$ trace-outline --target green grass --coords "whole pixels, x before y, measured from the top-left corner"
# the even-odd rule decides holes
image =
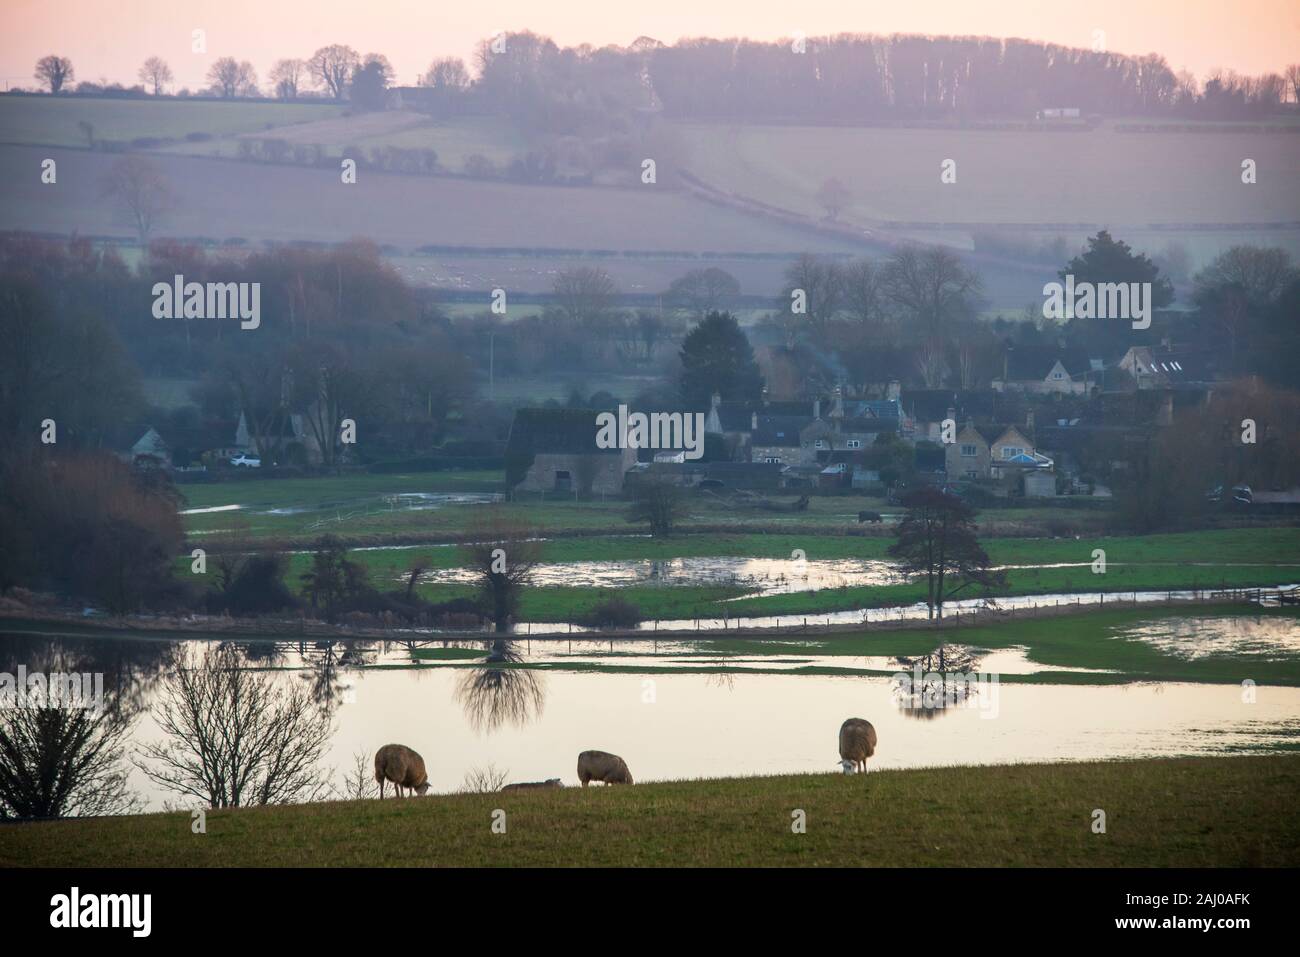
[[[805,775],[651,783],[619,788],[594,788],[208,811],[206,835],[193,835],[189,812],[0,826],[0,866],[74,867],[651,866],[735,867],[784,866],[909,867],[936,866],[1217,867],[1300,866],[1300,817],[1293,812],[1300,785],[1300,754],[1067,764],[891,770],[861,776]],[[1106,834],[1092,833],[1094,809],[1106,811]],[[493,811],[506,811],[507,833],[492,832]],[[792,833],[792,811],[805,811],[806,833]]]
[[[1167,653],[1141,636],[1167,623],[1195,619],[1202,623],[1215,619],[1250,619],[1276,622],[1279,628],[1300,628],[1300,610],[1268,610],[1242,604],[1205,609],[1177,608],[1115,609],[1042,619],[1010,619],[996,625],[949,627],[942,630],[914,628],[803,636],[739,637],[716,634],[687,641],[688,652],[676,646],[658,653],[664,664],[620,663],[626,656],[655,657],[652,645],[632,648],[623,640],[617,652],[584,651],[584,661],[526,661],[516,667],[574,671],[645,673],[832,674],[864,675],[893,674],[897,669],[864,668],[856,659],[866,657],[915,657],[933,653],[943,644],[968,646],[987,650],[1024,648],[1027,659],[1045,669],[1024,675],[999,674],[1000,681],[1042,684],[1104,684],[1156,681],[1238,684],[1246,679],[1267,685],[1300,686],[1300,656],[1283,652],[1219,654],[1190,659]],[[480,647],[455,649],[465,655],[446,655],[447,659],[484,657]],[[796,664],[800,657],[836,659],[835,663]]]
[[[0,139],[7,143],[60,146],[86,146],[86,137],[78,125],[83,120],[93,124],[95,140],[127,141],[143,137],[183,139],[188,133],[205,133],[215,138],[340,116],[344,108],[334,104],[228,102],[164,99],[117,100],[88,97],[32,97],[0,96]]]

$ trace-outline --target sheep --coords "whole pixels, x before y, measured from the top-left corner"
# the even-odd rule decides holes
[[[597,750],[583,751],[578,757],[577,772],[582,787],[586,788],[591,780],[601,781],[608,785],[619,784],[633,784],[633,778],[624,760],[619,756]]]
[[[877,743],[877,734],[870,722],[859,718],[850,718],[843,723],[839,732],[839,751],[842,760],[841,764],[846,773],[852,773],[849,768],[866,772],[866,760],[874,754]]]
[[[525,782],[509,784],[501,788],[502,792],[506,791],[530,789],[550,789],[562,787],[561,778],[554,778],[539,782]]]
[[[403,797],[402,788],[413,789],[420,795],[424,795],[430,787],[423,758],[415,751],[403,745],[395,744],[388,744],[379,749],[375,757],[375,778],[380,787],[380,800],[384,799],[385,781],[391,781],[394,785],[397,797]]]

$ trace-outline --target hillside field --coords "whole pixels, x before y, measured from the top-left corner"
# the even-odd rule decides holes
[[[0,825],[0,867],[44,867],[607,866],[1062,867],[1293,867],[1300,863],[1300,819],[1293,810],[1300,779],[1300,755],[1281,755],[1090,763],[892,770],[852,776],[834,774],[660,782],[638,785],[339,802],[208,811],[205,835],[191,833],[190,812]],[[1092,832],[1094,809],[1107,812],[1106,833]],[[506,811],[506,833],[493,833],[494,810]],[[795,833],[791,825],[796,809],[805,812],[806,832]]]

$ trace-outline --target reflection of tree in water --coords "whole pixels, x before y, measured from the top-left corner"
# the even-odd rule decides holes
[[[349,684],[343,680],[342,670],[361,668],[373,662],[378,654],[372,642],[353,639],[321,640],[310,643],[298,642],[297,649],[307,670],[304,676],[309,681],[312,698],[327,714],[340,702]]]
[[[896,661],[909,673],[906,683],[895,683],[894,695],[903,716],[920,720],[934,720],[965,704],[968,698],[978,691],[975,681],[968,681],[966,675],[978,672],[980,663],[987,652],[966,647],[941,645],[932,652],[917,657],[897,656]],[[920,670],[922,676],[919,685],[915,679],[916,668]]]
[[[162,641],[5,636],[0,646],[0,671],[18,678],[20,665],[29,676],[80,675],[84,694],[95,694],[94,674],[102,675],[103,702],[85,701],[86,707],[70,707],[39,695],[22,707],[0,706],[0,818],[8,816],[23,818],[130,813],[139,809],[139,798],[128,789],[125,750],[135,718],[145,705],[175,652],[175,643]]]
[[[457,681],[455,699],[463,708],[467,718],[477,733],[492,733],[508,723],[519,728],[542,714],[545,696],[543,681],[537,673],[521,665],[524,659],[515,649],[515,643],[504,639],[497,639],[487,644],[489,653],[483,666],[468,670]]]
[[[714,672],[706,675],[706,687],[715,688],[724,688],[729,691],[734,690],[735,677],[734,673],[728,672]]]

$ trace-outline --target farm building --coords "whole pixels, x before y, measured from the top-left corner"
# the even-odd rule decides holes
[[[597,421],[598,411],[581,409],[520,409],[515,413],[506,447],[506,479],[510,488],[524,491],[572,493],[619,493],[623,490],[626,473],[638,463],[635,448],[600,448],[597,443],[599,428]]]

